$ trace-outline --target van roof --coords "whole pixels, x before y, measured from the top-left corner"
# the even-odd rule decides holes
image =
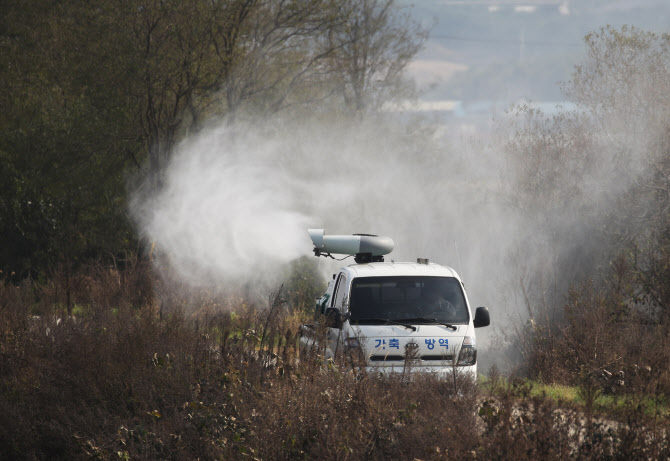
[[[431,276],[452,277],[461,280],[455,270],[449,267],[431,263],[427,264],[423,264],[407,262],[379,262],[377,263],[353,264],[343,268],[352,278],[361,277],[396,276]]]

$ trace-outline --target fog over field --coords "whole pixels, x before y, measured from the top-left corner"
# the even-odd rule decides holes
[[[281,282],[289,261],[311,254],[312,246],[305,229],[325,227],[326,233],[373,233],[393,237],[396,248],[387,260],[412,261],[421,256],[455,268],[463,276],[472,306],[489,306],[495,328],[481,330],[481,344],[485,350],[493,333],[529,316],[526,302],[542,303],[545,309],[562,304],[568,285],[594,276],[601,238],[596,230],[607,222],[610,209],[644,169],[647,141],[639,138],[612,140],[608,133],[624,122],[615,114],[604,120],[604,133],[591,139],[587,154],[542,167],[542,145],[537,159],[521,157],[523,148],[533,144],[531,127],[543,117],[525,108],[515,116],[510,109],[524,98],[565,98],[563,109],[551,103],[542,109],[554,115],[573,108],[584,112],[561,95],[557,80],[567,81],[585,50],[581,35],[602,16],[622,21],[633,11],[650,24],[659,23],[658,4],[619,3],[616,9],[597,2],[588,7],[562,2],[539,2],[528,10],[513,2],[446,2],[423,3],[412,12],[424,21],[432,15],[437,19],[424,52],[409,67],[409,73],[425,92],[416,100],[377,116],[348,118],[284,118],[216,121],[179,144],[168,167],[165,185],[156,197],[134,199],[134,212],[144,232],[156,242],[164,264],[182,281],[196,287],[247,286],[247,295],[263,297]],[[537,160],[553,186],[546,200],[519,205],[519,197],[527,199],[528,166]],[[318,267],[326,279],[342,264],[321,259]],[[456,106],[439,105],[441,96],[461,97]],[[514,70],[510,75],[493,72],[501,61]],[[614,160],[613,151],[625,146],[625,159]],[[491,100],[481,108],[479,112],[467,111],[480,100]],[[466,40],[444,38],[452,27],[454,36],[472,37]],[[514,31],[521,26],[526,31],[519,43]],[[642,114],[633,118],[641,127],[648,124]],[[541,63],[553,60],[549,77]],[[468,85],[478,79],[483,83],[478,89]],[[645,132],[652,138],[657,135],[654,126]],[[516,146],[509,142],[516,131]],[[438,83],[429,80],[442,75]]]

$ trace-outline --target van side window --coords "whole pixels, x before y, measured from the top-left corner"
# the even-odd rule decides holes
[[[343,303],[345,299],[347,290],[347,282],[346,278],[344,274],[340,274],[339,278],[338,278],[333,302],[332,307],[334,307],[341,310],[343,306]]]

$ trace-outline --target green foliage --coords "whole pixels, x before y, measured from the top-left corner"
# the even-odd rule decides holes
[[[125,170],[128,163],[127,151],[136,149],[136,138],[128,134],[129,109],[121,95],[123,89],[106,85],[114,73],[100,64],[103,57],[88,48],[96,40],[85,40],[85,8],[75,2],[27,2],[21,6],[14,4],[3,18],[2,39],[3,58],[0,95],[3,111],[0,115],[0,148],[4,181],[0,207],[0,230],[9,243],[0,254],[0,268],[17,273],[15,277],[36,276],[61,263],[75,268],[82,260],[94,257],[107,257],[131,246],[132,233],[125,215]]]
[[[323,275],[318,269],[318,259],[311,257],[303,256],[290,263],[290,275],[285,285],[287,300],[291,307],[299,310],[312,313],[314,308],[315,299],[321,296],[325,291],[327,287]]]

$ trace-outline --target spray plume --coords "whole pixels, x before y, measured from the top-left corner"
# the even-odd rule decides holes
[[[325,227],[331,233],[371,232],[390,236],[397,242],[392,258],[402,260],[428,256],[442,262],[455,264],[454,241],[470,243],[473,229],[491,229],[492,225],[482,226],[492,211],[487,205],[487,189],[479,186],[478,178],[494,174],[496,168],[490,161],[469,165],[461,150],[443,146],[433,130],[412,131],[413,124],[374,120],[363,122],[322,122],[243,124],[214,126],[181,143],[176,150],[165,177],[165,186],[154,198],[134,201],[134,214],[144,232],[152,239],[178,276],[196,286],[242,283],[254,276],[273,281],[283,265],[300,256],[310,254],[311,244],[306,232],[307,227]]]

